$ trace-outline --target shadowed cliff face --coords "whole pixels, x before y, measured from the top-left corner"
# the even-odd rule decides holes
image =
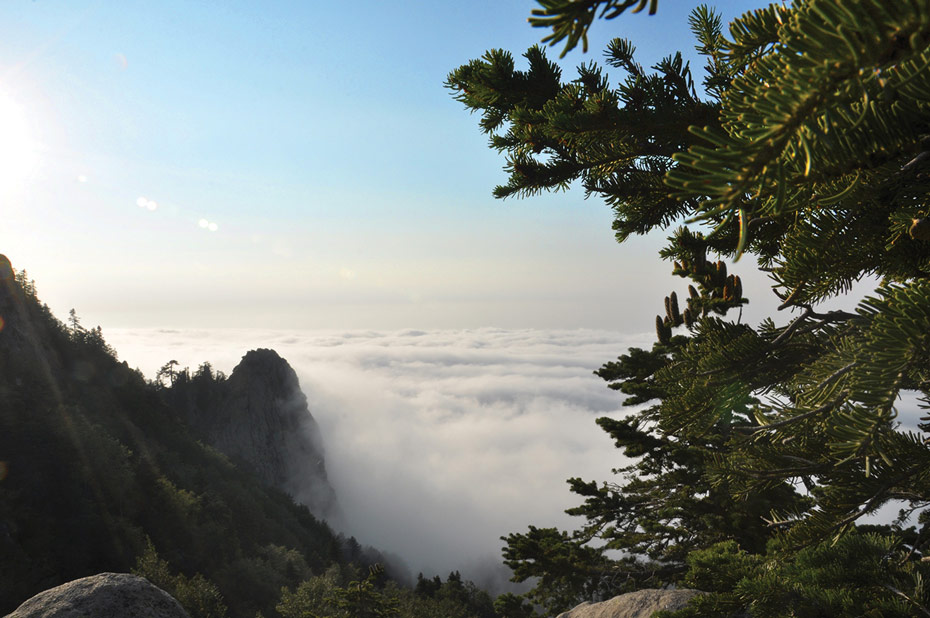
[[[225,381],[218,381],[208,397],[186,398],[189,404],[184,407],[189,425],[210,444],[236,461],[268,485],[281,489],[309,507],[314,514],[329,520],[339,515],[334,492],[327,479],[319,429],[307,406],[307,399],[300,389],[298,378],[291,366],[272,349],[257,349],[247,353]],[[178,382],[171,390],[184,389]]]

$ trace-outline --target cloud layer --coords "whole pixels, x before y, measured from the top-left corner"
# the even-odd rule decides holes
[[[452,331],[344,332],[295,332],[240,330],[139,330],[106,332],[107,339],[132,366],[138,366],[150,378],[158,367],[172,359],[194,368],[206,359],[227,374],[249,348],[273,347],[295,368],[324,437],[328,470],[347,519],[344,529],[362,542],[401,556],[413,572],[445,574],[459,568],[466,576],[481,577],[480,566],[500,562],[501,535],[524,530],[529,525],[570,527],[573,523],[563,510],[578,503],[564,484],[569,476],[607,480],[611,469],[624,464],[622,456],[594,423],[596,417],[621,415],[620,397],[591,372],[632,345],[648,346],[653,336],[633,337],[610,332],[477,329]]]

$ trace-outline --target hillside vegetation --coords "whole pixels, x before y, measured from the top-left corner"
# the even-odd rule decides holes
[[[161,382],[150,382],[115,356],[99,328],[85,329],[73,311],[67,326],[54,317],[23,270],[15,274],[5,257],[0,256],[0,556],[0,614],[6,614],[35,593],[77,578],[106,571],[137,572],[177,597],[193,617],[313,616],[495,616],[490,597],[453,573],[445,580],[422,578],[416,590],[398,584],[378,565],[379,553],[338,535],[287,494],[262,484],[258,477],[197,439],[183,418],[189,410],[168,405],[225,380],[206,364],[180,382],[178,393]]]

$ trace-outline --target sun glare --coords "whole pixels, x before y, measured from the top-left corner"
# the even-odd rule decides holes
[[[13,189],[19,188],[27,181],[34,171],[38,160],[38,148],[30,132],[26,116],[21,106],[14,100],[0,91],[0,192],[6,192]]]

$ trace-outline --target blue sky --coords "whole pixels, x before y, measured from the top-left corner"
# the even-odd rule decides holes
[[[0,180],[4,225],[0,227],[0,249],[38,281],[40,294],[60,316],[74,306],[87,324],[117,327],[446,328],[463,327],[608,328],[631,332],[648,331],[666,293],[682,285],[655,256],[661,237],[615,244],[608,207],[577,192],[502,202],[492,199],[491,188],[503,179],[501,157],[489,150],[476,122],[441,85],[449,71],[495,46],[520,54],[546,34],[525,24],[534,2],[162,2],[38,1],[10,1],[0,5],[0,105],[28,137],[6,143],[7,157],[22,162]],[[646,65],[675,50],[691,51],[685,17],[693,4],[665,1],[658,16],[632,15],[594,26],[589,55],[573,52],[562,62],[567,78],[577,63],[599,58],[606,41],[615,36],[633,38]],[[733,15],[732,2],[722,6],[725,18]]]

